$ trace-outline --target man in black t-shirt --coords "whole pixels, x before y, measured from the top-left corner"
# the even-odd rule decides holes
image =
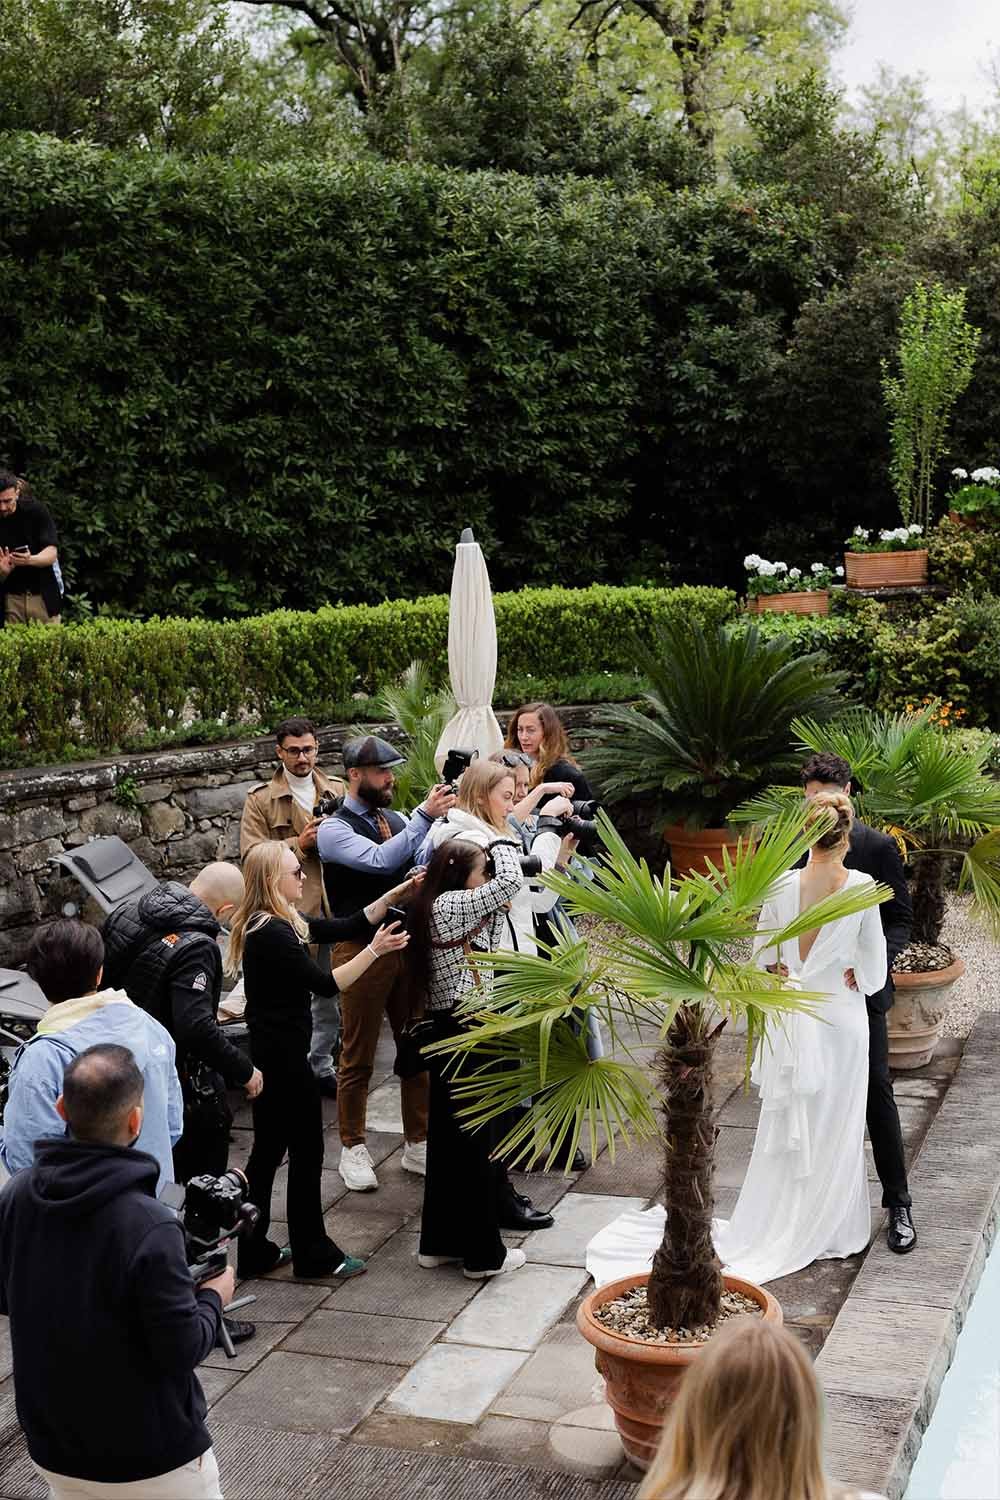
[[[54,521],[48,509],[40,502],[23,494],[17,475],[0,469],[0,600],[3,606],[0,624],[30,623],[59,623],[61,596],[53,566],[57,561],[57,535]]]

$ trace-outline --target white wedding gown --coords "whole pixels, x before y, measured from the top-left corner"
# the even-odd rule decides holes
[[[782,961],[804,990],[826,993],[814,1016],[793,1012],[772,1023],[755,1059],[751,1076],[761,1095],[761,1113],[748,1169],[731,1219],[713,1221],[713,1240],[725,1270],[759,1284],[775,1280],[820,1259],[845,1257],[868,1246],[871,1220],[863,1145],[868,1081],[868,1025],[865,996],[884,987],[888,956],[877,906],[821,927],[804,962],[800,961],[798,939],[783,944],[780,952],[762,935],[755,955],[761,968]],[[666,1213],[659,1205],[644,1212],[628,1211],[599,1232],[587,1246],[586,1267],[598,1285],[648,1270],[662,1237]],[[776,886],[759,919],[761,934],[784,927],[797,916],[800,902],[800,871],[791,871]],[[850,869],[845,889],[872,882],[864,873]],[[853,967],[859,990],[848,990],[842,975]]]

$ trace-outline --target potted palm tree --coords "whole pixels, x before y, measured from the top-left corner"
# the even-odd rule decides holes
[[[661,627],[654,648],[636,644],[637,666],[649,685],[640,707],[612,706],[600,712],[595,729],[595,745],[582,758],[585,769],[599,784],[608,805],[643,794],[656,797],[675,875],[719,865],[722,848],[735,846],[737,835],[728,825],[731,812],[742,802],[793,771],[797,763],[791,721],[803,713],[822,723],[843,709],[842,674],[828,670],[822,653],[797,656],[792,641],[764,637],[754,623],[706,630],[687,620]]]
[[[455,1088],[468,1129],[501,1117],[527,1096],[533,1103],[496,1149],[515,1164],[573,1155],[586,1122],[594,1154],[603,1129],[612,1160],[619,1140],[627,1144],[662,1133],[665,1229],[650,1272],[601,1287],[582,1302],[577,1326],[594,1347],[625,1449],[637,1464],[648,1464],[676,1384],[720,1317],[724,1299],[737,1292],[768,1318],[780,1320],[780,1307],[764,1289],[722,1273],[712,1242],[714,1124],[711,1085],[715,1042],[726,1023],[744,1018],[747,1028],[747,1068],[768,1024],[791,1010],[821,1009],[822,998],[757,967],[747,951],[763,900],[776,880],[807,851],[828,825],[819,823],[804,831],[802,805],[773,818],[756,844],[744,839],[709,872],[663,881],[633,857],[605,814],[599,814],[605,851],[588,873],[546,876],[573,915],[588,915],[604,924],[594,945],[564,933],[543,958],[495,953],[475,962],[492,976],[464,1005],[464,1034],[430,1049],[456,1054]],[[848,889],[807,910],[770,940],[784,941],[885,899],[885,888]],[[645,1286],[648,1321],[667,1338],[654,1343],[606,1327],[600,1309],[637,1286]],[[592,1011],[614,1044],[606,1055],[592,1059],[586,1041]],[[650,1034],[660,1039],[651,1073],[631,1053],[636,1042],[648,1045]],[[472,1052],[476,1062],[463,1069],[462,1055]]]
[[[985,771],[987,747],[971,746],[934,722],[940,705],[932,703],[920,712],[889,715],[860,709],[848,713],[831,726],[803,718],[791,726],[803,749],[832,751],[848,762],[857,780],[856,808],[861,819],[896,836],[912,873],[913,927],[911,942],[894,964],[895,1002],[888,1016],[890,1063],[894,1069],[918,1068],[929,1061],[943,1028],[950,991],[965,969],[962,959],[940,940],[946,912],[946,879],[949,866],[959,866],[958,888],[971,890],[975,913],[996,932],[1000,932],[1000,785]],[[778,813],[801,794],[798,787],[773,788],[734,813],[736,821],[759,820]]]

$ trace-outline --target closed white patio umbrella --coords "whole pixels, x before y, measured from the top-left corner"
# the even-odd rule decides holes
[[[497,665],[497,635],[490,580],[483,553],[470,528],[465,528],[457,546],[450,601],[448,651],[451,687],[459,708],[441,734],[435,759],[439,772],[451,747],[477,751],[482,759],[502,748],[503,737],[492,707]]]

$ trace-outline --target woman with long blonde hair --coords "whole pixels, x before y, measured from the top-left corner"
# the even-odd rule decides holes
[[[515,771],[506,764],[477,759],[464,772],[458,785],[458,803],[432,828],[426,847],[433,851],[453,837],[487,848],[499,839],[510,839],[513,832],[508,820],[514,804]],[[501,934],[501,947],[531,954],[536,953],[534,914],[547,912],[555,904],[555,893],[525,881],[512,900]],[[578,842],[571,836],[561,839],[555,830],[545,830],[534,839],[531,852],[541,858],[542,871],[565,866]],[[565,797],[557,797],[545,804],[545,813],[555,817],[571,812],[571,805]]]
[[[549,703],[535,702],[522,705],[515,710],[508,722],[505,743],[506,747],[520,751],[528,756],[532,764],[531,785],[535,786],[542,782],[561,782],[573,785],[573,799],[594,800],[594,792],[571,752],[565,728],[556,710]]]
[[[380,955],[404,947],[409,939],[397,924],[383,926],[389,905],[412,894],[414,882],[407,882],[349,918],[305,918],[297,911],[304,875],[297,857],[285,843],[267,840],[249,849],[243,863],[245,894],[232,922],[226,969],[235,975],[242,961],[252,1060],[263,1076],[263,1089],[252,1105],[254,1140],[246,1171],[250,1199],[261,1214],[252,1234],[239,1239],[238,1264],[240,1277],[262,1275],[291,1259],[295,1275],[306,1277],[352,1277],[365,1269],[363,1261],[344,1252],[326,1233],[321,1204],[321,1174],[324,1154],[322,1107],[318,1083],[309,1064],[312,994],[331,996],[357,981]],[[289,1160],[286,1213],[291,1255],[267,1238],[273,1180],[287,1150]],[[360,953],[331,972],[312,962],[307,943],[365,942]]]
[[[808,1355],[794,1336],[782,1328],[757,1318],[739,1317],[722,1326],[686,1372],[664,1428],[658,1452],[640,1488],[637,1500],[882,1500],[870,1492],[849,1491],[831,1483],[825,1474],[822,1455],[823,1401]]]

